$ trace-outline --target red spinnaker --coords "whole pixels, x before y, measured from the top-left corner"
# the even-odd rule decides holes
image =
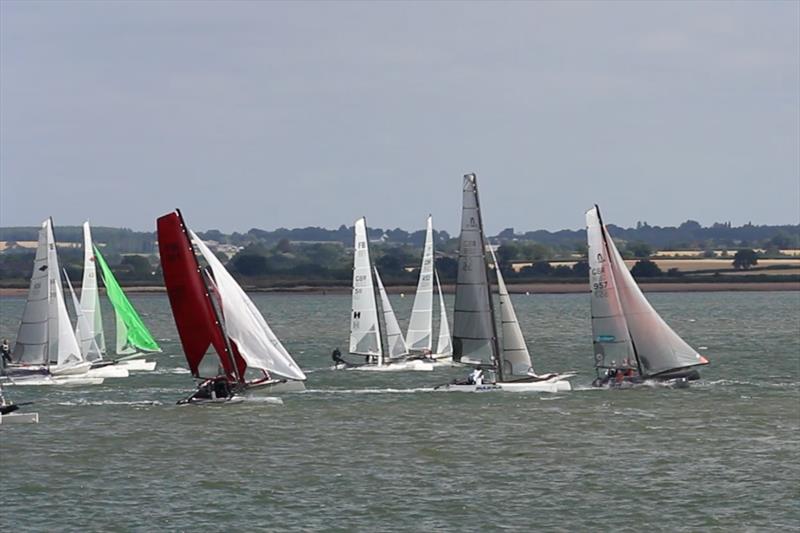
[[[157,233],[163,276],[174,317],[188,364],[193,375],[199,378],[199,365],[210,345],[214,347],[227,377],[233,381],[237,378],[230,359],[226,354],[226,346],[221,328],[217,320],[187,231],[178,212],[174,212],[157,219]]]

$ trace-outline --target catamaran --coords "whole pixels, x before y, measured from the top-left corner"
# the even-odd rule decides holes
[[[177,210],[157,219],[159,250],[164,279],[173,314],[191,374],[202,381],[197,391],[179,403],[227,403],[245,394],[297,391],[304,390],[305,375],[272,331],[255,305],[214,254],[199,237],[186,226],[180,211]],[[207,264],[207,268],[201,268],[194,247]]]
[[[56,384],[65,381],[58,378],[81,379],[80,384],[102,384],[102,378],[88,376],[92,364],[84,358],[77,341],[65,304],[51,219],[46,219],[41,226],[29,291],[12,356],[13,363],[5,369],[6,378],[13,384]]]
[[[664,381],[675,380],[682,382],[699,379],[698,366],[708,364],[708,360],[692,348],[668,326],[646,299],[630,273],[603,223],[599,208],[596,204],[586,215],[591,294],[591,316],[594,354],[597,377],[594,386],[618,386],[650,380]]]
[[[565,379],[572,374],[536,374],[507,289],[495,258],[494,265],[498,283],[502,330],[502,349],[499,342],[494,304],[486,259],[487,248],[480,207],[476,174],[464,175],[462,219],[459,251],[453,334],[453,361],[488,369],[495,376],[481,383],[456,382],[438,387],[448,390],[471,392],[502,391],[513,392],[558,392],[571,390],[571,384]]]
[[[428,371],[433,370],[433,364],[420,360],[406,360],[409,350],[378,272],[372,265],[370,258],[365,217],[355,220],[354,228],[355,238],[352,303],[349,353],[366,357],[364,363],[351,363],[342,359],[335,368],[355,368],[363,370],[393,371],[398,370],[411,370]],[[376,286],[380,295],[386,329],[384,333],[379,316],[376,294]],[[385,338],[388,349],[383,348]]]
[[[449,328],[447,322],[447,317],[438,277],[434,265],[433,228],[431,214],[427,218],[425,242],[423,249],[423,255],[417,287],[405,340],[409,353],[422,356],[427,359],[442,360],[450,360],[452,355],[452,345],[449,338]],[[433,326],[433,299],[434,279],[439,292],[440,314],[440,326],[436,352],[432,352]]]
[[[126,296],[97,247],[93,245],[89,221],[83,223],[84,249],[84,266],[81,291],[80,311],[86,319],[79,322],[77,334],[80,342],[81,348],[95,368],[111,364],[122,365],[129,371],[153,371],[157,362],[143,359],[149,354],[160,353],[161,349]],[[98,288],[96,266],[98,262],[109,301],[114,309],[116,326],[116,360],[106,359],[106,346]]]

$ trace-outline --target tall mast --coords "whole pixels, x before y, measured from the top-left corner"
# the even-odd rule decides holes
[[[608,243],[606,230],[600,211],[599,206],[595,203],[595,209],[596,209],[605,251],[610,274],[612,278],[616,278],[612,266],[611,259],[612,255]],[[634,339],[628,326],[627,320],[623,313],[623,318],[634,355],[637,365],[638,370],[640,375],[643,375],[642,367]],[[618,290],[616,280],[614,282],[614,289],[618,295]]]
[[[491,284],[488,268],[485,268],[486,278],[486,283],[488,294],[488,300],[491,318],[492,334],[492,358],[497,376],[497,381],[503,381],[503,372],[502,365],[499,360],[499,355],[500,351],[498,337]],[[486,241],[480,205],[476,173],[465,174],[464,178],[471,180],[474,184],[474,193],[477,210],[479,231],[481,240],[481,255],[485,265],[486,259]]]
[[[224,323],[217,307],[211,297],[211,289],[195,255],[193,245],[187,231],[185,223],[180,210],[176,208],[176,212],[180,221],[182,231],[192,252],[191,255],[194,260],[197,275],[201,278],[205,291],[205,296],[208,298],[215,317],[215,323],[219,328],[225,343],[225,347],[226,355],[233,369],[237,382],[242,383],[243,379],[239,371],[238,365],[233,352],[228,335],[224,327]]]

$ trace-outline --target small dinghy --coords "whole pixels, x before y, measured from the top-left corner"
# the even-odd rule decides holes
[[[647,300],[628,269],[602,221],[599,208],[596,204],[586,214],[591,296],[591,318],[595,365],[597,377],[592,384],[597,387],[626,388],[650,381],[666,382],[678,388],[686,388],[690,381],[699,379],[700,375],[696,367],[708,364],[708,360],[691,347],[664,321]]]
[[[164,279],[172,311],[191,374],[202,381],[197,390],[178,404],[231,404],[233,399],[244,395],[304,391],[305,375],[272,331],[255,305],[214,254],[185,224],[179,210],[157,219],[159,249]],[[201,268],[195,248],[207,264],[207,268]]]
[[[27,402],[18,404],[8,401],[3,392],[2,385],[0,385],[0,425],[4,425],[28,423],[38,423],[39,419],[37,412],[29,413],[22,413],[18,412],[19,408],[22,406],[31,404],[33,402]]]

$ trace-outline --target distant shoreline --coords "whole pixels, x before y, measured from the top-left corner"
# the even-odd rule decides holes
[[[644,292],[758,292],[783,291],[800,291],[800,282],[787,281],[785,282],[709,282],[685,283],[676,282],[668,283],[639,283]],[[538,294],[558,294],[585,293],[589,291],[588,285],[584,283],[522,283],[507,286],[511,294],[525,293]],[[286,294],[349,294],[352,288],[345,286],[320,287],[316,286],[299,285],[292,287],[244,287],[247,292],[277,293]],[[126,293],[136,294],[161,293],[167,292],[163,286],[124,287]],[[416,284],[386,287],[388,293],[414,295],[416,288]],[[26,296],[28,288],[8,288],[0,287],[0,296]],[[443,293],[453,294],[453,285],[444,285]]]

